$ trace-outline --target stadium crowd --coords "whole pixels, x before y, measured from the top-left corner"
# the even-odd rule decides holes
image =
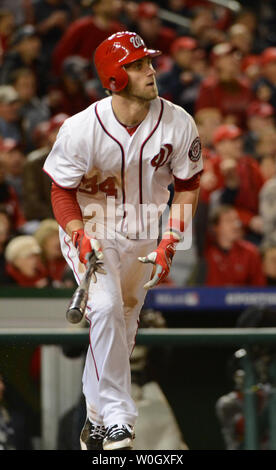
[[[198,210],[193,224],[195,253],[187,284],[218,286],[260,286],[276,284],[276,131],[275,122],[276,100],[276,34],[273,28],[276,18],[276,8],[272,0],[240,2],[242,8],[235,12],[208,0],[169,0],[157,3],[120,0],[2,0],[0,12],[0,283],[25,287],[71,286],[75,283],[67,268],[59,247],[58,227],[53,217],[50,198],[50,179],[41,169],[64,120],[105,96],[93,66],[93,52],[99,43],[114,32],[125,29],[140,33],[148,47],[159,49],[164,53],[154,60],[160,96],[181,106],[194,117],[201,139],[204,162]],[[177,15],[177,24],[164,20],[164,9]],[[173,276],[166,281],[172,285],[177,283]]]

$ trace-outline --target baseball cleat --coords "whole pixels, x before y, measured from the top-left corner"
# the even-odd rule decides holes
[[[120,425],[114,425],[107,427],[105,436],[103,442],[103,450],[131,450],[133,447],[133,441],[134,437],[133,427],[127,424]]]
[[[81,450],[103,450],[103,439],[105,435],[107,429],[103,426],[94,424],[90,422],[88,418],[87,418],[83,428],[81,432],[80,439]]]

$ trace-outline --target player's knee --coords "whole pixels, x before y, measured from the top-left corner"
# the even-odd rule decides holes
[[[89,318],[94,318],[98,316],[100,317],[103,322],[104,318],[111,319],[119,319],[123,318],[123,312],[122,303],[117,300],[119,299],[104,297],[104,293],[102,298],[97,304],[92,302],[92,307],[88,315]]]

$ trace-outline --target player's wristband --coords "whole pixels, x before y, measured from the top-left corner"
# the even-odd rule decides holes
[[[170,218],[164,233],[163,234],[162,239],[168,239],[173,241],[177,243],[183,239],[184,225],[184,221]]]

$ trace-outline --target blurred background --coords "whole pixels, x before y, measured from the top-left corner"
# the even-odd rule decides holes
[[[50,199],[50,179],[42,171],[43,164],[65,119],[105,96],[93,67],[93,53],[98,44],[114,32],[127,29],[141,34],[147,46],[164,52],[154,62],[160,96],[181,106],[194,117],[201,138],[204,163],[198,210],[193,223],[193,246],[187,251],[177,251],[169,278],[147,297],[140,328],[193,328],[204,336],[204,328],[225,328],[274,328],[276,324],[276,133],[275,122],[276,100],[276,8],[274,0],[252,1],[171,0],[155,2],[113,0],[0,0],[0,353],[0,449],[79,449],[78,436],[85,418],[81,387],[81,375],[86,347],[86,323],[80,326],[85,335],[77,345],[52,339],[44,346],[38,333],[50,328],[67,328],[64,317],[66,306],[76,285],[72,274],[67,268],[59,247],[58,227],[53,217]],[[274,383],[274,352],[271,344],[261,347],[255,344],[239,349],[233,344],[202,346],[195,335],[193,347],[178,344],[138,345],[132,358],[133,393],[141,411],[139,420],[136,445],[138,449],[237,449],[251,446],[264,449],[275,448],[275,433],[270,400]],[[244,395],[248,374],[248,359],[250,363],[252,408],[248,415],[252,434],[245,425]],[[8,333],[21,328],[37,328],[37,337],[11,340]],[[150,441],[149,420],[157,422],[156,440]]]

